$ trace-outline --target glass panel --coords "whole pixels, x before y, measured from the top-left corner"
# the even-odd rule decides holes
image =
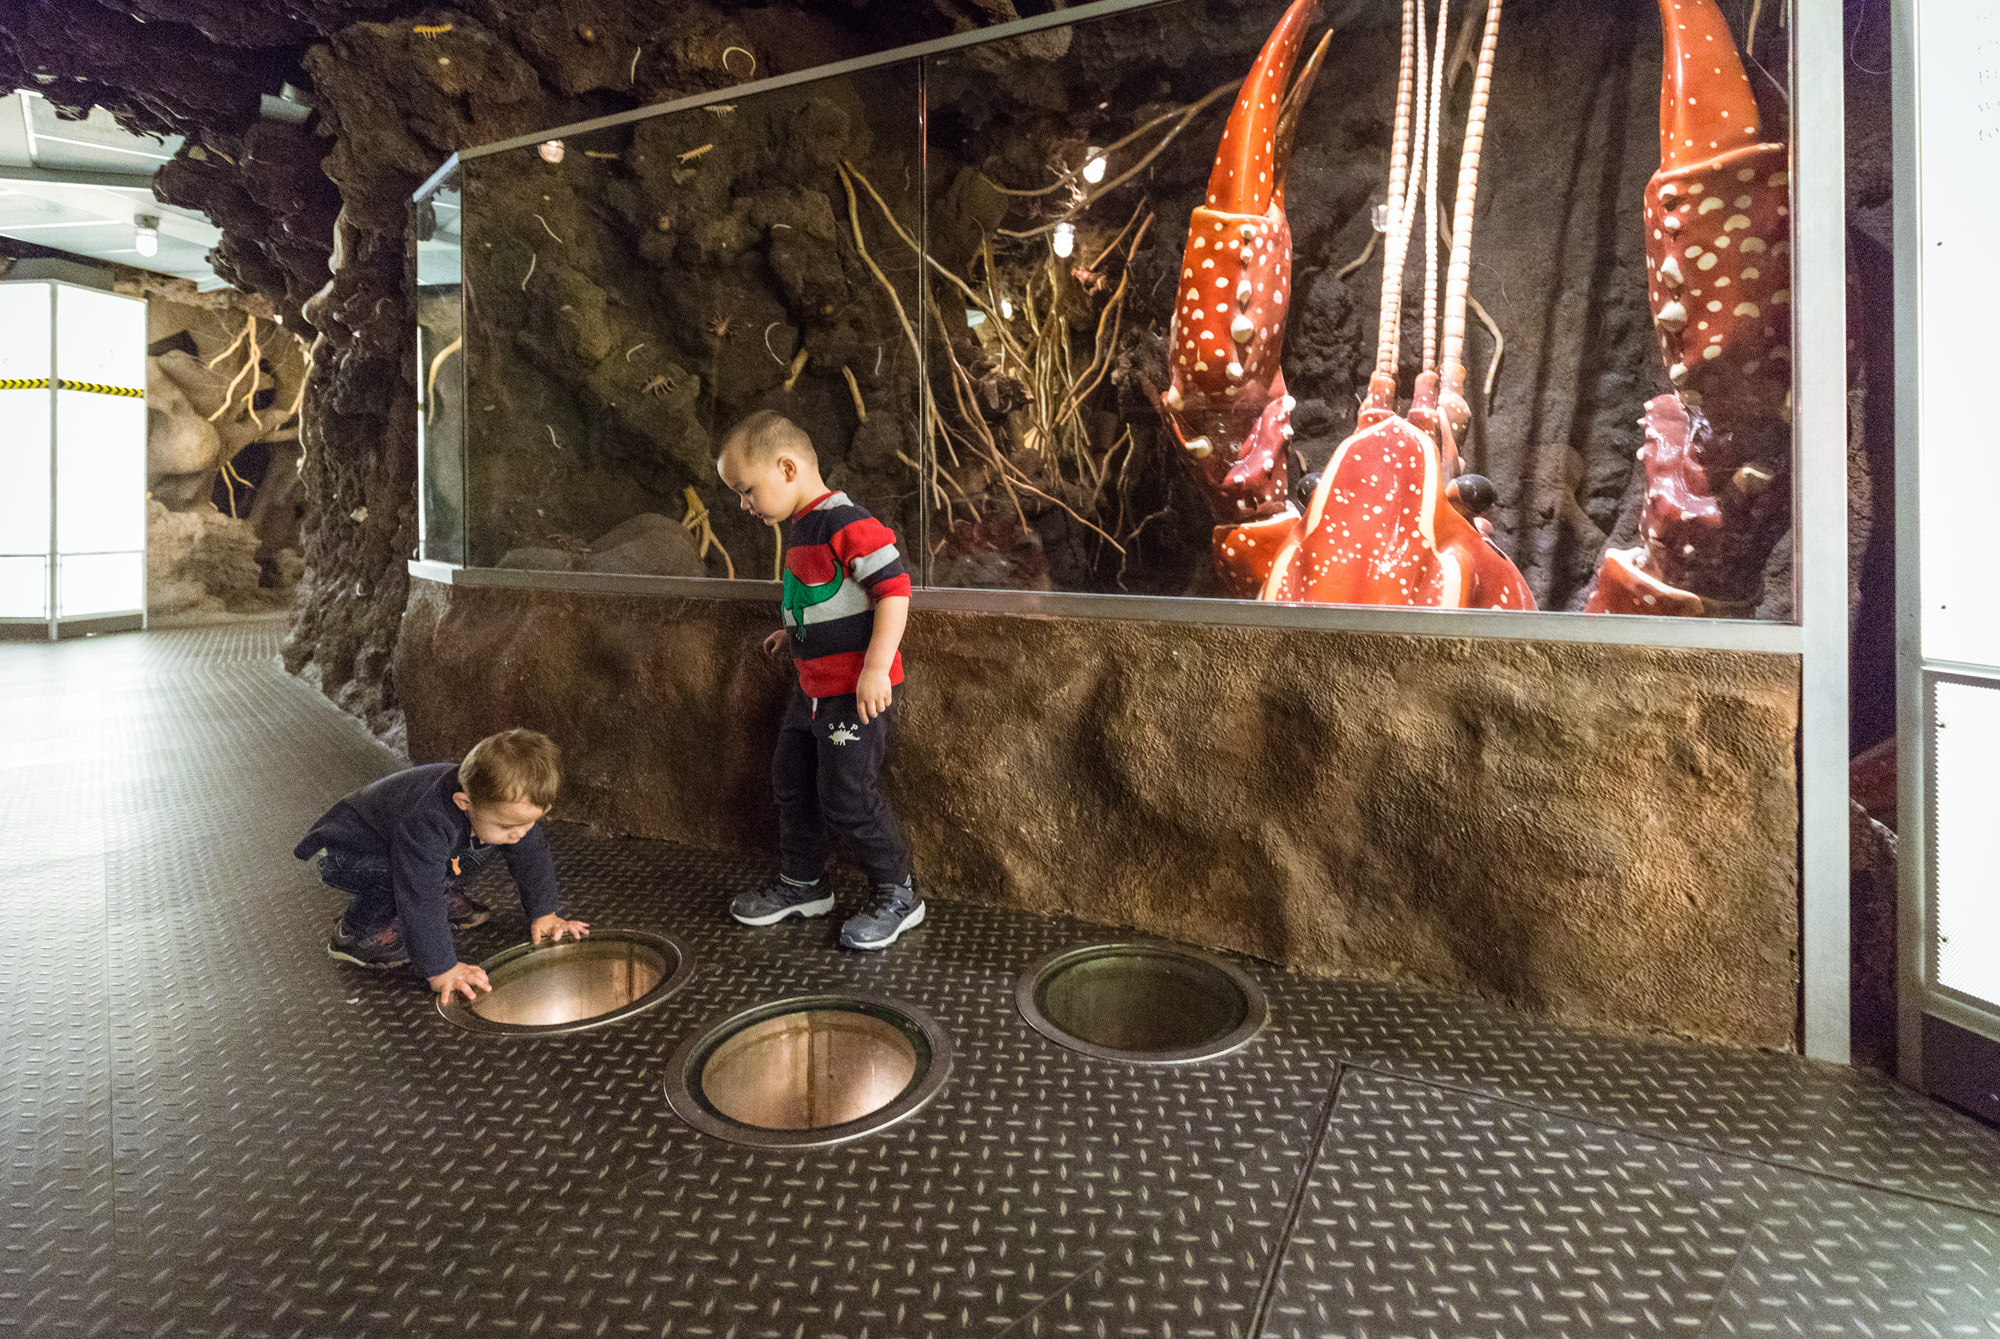
[[[0,390],[0,423],[7,426],[0,434],[0,554],[47,554],[50,544],[50,393],[45,389],[25,390]],[[7,332],[4,315],[0,315],[0,338]]]
[[[417,358],[422,505],[419,518],[419,553],[423,558],[454,563],[464,563],[464,503],[465,388],[460,277],[461,202],[456,171],[413,207],[412,247],[418,328]]]
[[[145,548],[146,408],[142,399],[63,389],[57,395],[57,546],[60,553],[128,551]]]
[[[0,390],[0,423],[7,427],[0,435],[0,554],[46,554],[49,546],[49,396],[46,379],[52,375],[52,286],[43,282],[0,283],[0,386],[26,382],[28,387]],[[16,575],[6,579],[14,590],[24,579]],[[37,612],[45,602],[45,595],[35,597]],[[10,607],[20,601],[9,597]]]
[[[921,175],[918,69],[910,62],[472,159],[463,166],[467,410],[466,549],[472,565],[772,579],[776,536],[740,509],[713,466],[727,433],[754,410],[776,410],[811,436],[827,485],[846,492],[898,531],[907,549],[917,536],[917,282]]]
[[[57,305],[56,375],[67,381],[141,390],[145,387],[146,307],[142,301],[97,291],[61,285],[55,289]]]
[[[1968,664],[2000,665],[2000,625],[1984,575],[1984,533],[1989,524],[1980,491],[1969,483],[1985,476],[1992,433],[1981,390],[1993,373],[1986,330],[2000,286],[1989,260],[1993,219],[2000,214],[2000,128],[1996,128],[1992,90],[2000,86],[2000,8],[1929,3],[1916,24],[1922,75],[1916,86],[1921,134],[1915,137],[1923,246],[1917,249],[1922,361],[1920,389],[1922,656]]]
[[[2000,783],[2000,691],[1990,686],[1943,681],[1934,683],[1933,782],[1933,893],[1935,910],[1937,984],[1991,1004],[2000,1005],[2000,883],[1991,849],[1992,798]]]
[[[48,560],[46,556],[0,556],[0,619],[46,619],[48,615]]]
[[[58,601],[60,618],[71,618],[110,613],[135,612],[143,608],[144,599],[145,553],[93,554],[61,557],[58,566]]]
[[[1708,56],[1742,48],[1745,8],[1689,0],[1671,37],[1705,53],[1663,141],[1651,92],[1662,81],[1661,22],[1652,6],[1603,6],[1580,25],[1510,8],[1499,26],[1475,199],[1454,210],[1484,11],[1455,8],[1432,48],[1443,71],[1435,221],[1420,193],[1388,201],[1402,31],[1399,5],[1339,6],[1323,65],[1303,102],[1288,101],[1287,61],[1259,58],[1276,31],[1294,35],[1299,72],[1325,31],[1311,7],[1185,0],[956,52],[927,62],[928,373],[940,424],[929,487],[930,579],[934,584],[1365,603],[1791,618],[1789,206],[1786,39],[1767,5],[1753,63]],[[1463,413],[1447,439],[1413,397],[1427,365],[1463,380]],[[1454,311],[1446,282],[1454,220],[1464,218],[1469,301]],[[1290,162],[1274,150],[1295,114]],[[1383,301],[1386,256],[1403,266]]]

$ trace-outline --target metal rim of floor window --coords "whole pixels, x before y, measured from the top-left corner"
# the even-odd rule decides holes
[[[869,992],[843,991],[781,998],[734,1013],[684,1040],[671,1058],[664,1085],[669,1105],[680,1119],[699,1132],[742,1145],[770,1149],[802,1149],[834,1145],[873,1134],[901,1122],[925,1106],[944,1086],[952,1069],[953,1047],[949,1035],[927,1011],[904,1001]],[[757,1028],[796,1016],[845,1012],[887,1027],[911,1053],[911,1077],[893,1097],[854,1119],[802,1128],[777,1128],[734,1118],[706,1093],[708,1066],[727,1043]]]
[[[449,1003],[439,1002],[440,1015],[460,1027],[476,1033],[533,1036],[570,1033],[620,1022],[654,1007],[681,989],[696,971],[695,956],[680,942],[662,935],[625,929],[606,929],[593,932],[582,939],[554,943],[514,945],[480,964],[494,988],[472,1003],[456,997]],[[503,991],[568,964],[604,963],[620,945],[628,949],[627,967],[643,959],[644,969],[654,977],[643,990],[614,989],[611,1007],[571,1019],[549,1022],[517,1022],[482,1014],[482,1007],[491,1010]],[[540,987],[543,1002],[563,992]],[[535,1014],[537,1009],[531,1006],[508,1012]]]
[[[1235,963],[1188,946],[1157,940],[1127,939],[1069,947],[1038,960],[1017,977],[1017,1009],[1034,1029],[1064,1047],[1093,1057],[1136,1065],[1180,1065],[1215,1059],[1243,1047],[1261,1031],[1270,1016],[1265,990]],[[1151,996],[1142,990],[1113,1005],[1134,1008],[1143,1004],[1181,1003],[1192,1007],[1180,1015],[1147,1014],[1147,1029],[1157,1031],[1162,1016],[1177,1024],[1155,1045],[1116,1044],[1116,1034],[1133,1030],[1098,1014],[1087,1018],[1092,1006],[1052,998],[1052,990],[1079,970],[1104,974],[1106,985],[1115,985],[1119,966],[1146,970],[1155,976]],[[1073,1030],[1080,1024],[1098,1040]]]

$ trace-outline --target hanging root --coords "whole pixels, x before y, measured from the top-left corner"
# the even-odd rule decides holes
[[[805,348],[801,347],[795,356],[790,366],[790,372],[782,387],[785,392],[791,392],[807,364],[808,358],[808,352]]]
[[[843,365],[842,371],[853,399],[859,422],[865,424],[867,420],[867,413],[865,404],[856,378],[850,367]]]
[[[753,52],[744,47],[733,45],[723,51],[721,62],[726,73],[731,73],[729,58],[732,53],[740,52],[746,56],[750,63],[749,72],[742,78],[747,80],[755,76],[757,65],[757,60]]]
[[[461,349],[464,341],[461,334],[441,350],[432,360],[428,372],[426,388],[426,402],[428,409],[426,424],[433,422],[437,411],[436,394],[436,383],[441,367],[450,356]]]
[[[688,509],[680,524],[700,542],[698,557],[705,558],[711,547],[719,551],[724,559],[728,580],[736,580],[736,572],[733,561],[728,551],[714,532],[709,512],[693,485],[683,489]]]
[[[538,253],[531,252],[531,263],[520,284],[521,291],[525,292],[530,278],[535,271],[538,260]]]
[[[1494,350],[1490,359],[1483,385],[1483,392],[1489,411],[1504,351],[1504,338],[1497,324],[1482,305],[1468,294],[1467,302],[1494,340]]]
[[[1382,235],[1381,232],[1371,231],[1369,240],[1363,252],[1336,272],[1336,278],[1343,280],[1366,264],[1371,258]]]

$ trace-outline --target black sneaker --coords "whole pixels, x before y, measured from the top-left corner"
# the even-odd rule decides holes
[[[367,936],[357,936],[348,932],[344,916],[337,919],[327,946],[328,956],[363,968],[386,969],[407,966],[410,960],[406,951],[400,925],[395,922]]]
[[[779,876],[762,889],[740,895],[733,899],[729,909],[732,917],[746,926],[768,926],[794,915],[809,919],[827,914],[834,908],[834,897],[826,888],[823,880],[801,885]]]
[[[447,880],[444,889],[448,922],[454,930],[465,930],[484,924],[491,917],[490,907],[470,896],[456,880]]]
[[[872,950],[887,948],[905,931],[922,923],[926,914],[926,904],[915,892],[913,880],[906,880],[902,885],[877,885],[867,908],[845,921],[840,934],[840,943],[846,948]]]

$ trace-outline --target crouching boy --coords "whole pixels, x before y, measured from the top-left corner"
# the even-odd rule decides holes
[[[376,781],[341,800],[316,822],[294,850],[302,861],[320,853],[319,872],[324,884],[350,895],[349,905],[334,926],[326,951],[340,961],[378,970],[411,965],[445,1001],[460,993],[469,1001],[491,987],[482,968],[458,961],[451,930],[483,924],[490,911],[466,893],[463,885],[498,850],[516,882],[535,942],[585,936],[589,925],[561,916],[556,875],[544,832],[538,825],[560,789],[560,753],[553,741],[538,732],[516,729],[489,736],[473,746],[461,763],[421,765]]]

